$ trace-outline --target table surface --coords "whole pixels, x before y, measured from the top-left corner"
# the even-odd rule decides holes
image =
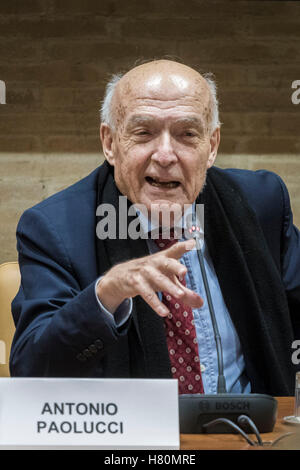
[[[244,438],[238,434],[181,434],[180,439],[180,448],[183,450],[256,450],[271,447],[265,444],[265,447],[254,447],[248,444]],[[265,433],[261,434],[262,441],[265,443],[272,443],[279,437],[286,433],[295,432],[296,427],[298,432],[298,426],[287,424],[283,421],[283,417],[293,415],[294,409],[294,397],[277,397],[278,409],[277,420],[272,433]],[[249,434],[252,440],[256,441],[255,435]]]

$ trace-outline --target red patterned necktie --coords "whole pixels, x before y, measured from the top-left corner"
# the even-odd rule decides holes
[[[166,336],[171,365],[171,369],[173,377],[178,379],[179,389],[179,394],[187,394],[204,393],[203,385],[200,367],[200,363],[197,338],[194,323],[192,308],[184,304],[166,292],[162,292],[162,301],[169,310],[169,314],[165,319]],[[167,249],[179,240],[173,238],[171,233],[171,238],[167,239],[161,238],[154,240],[160,250]],[[183,286],[187,286],[185,279],[180,279]]]

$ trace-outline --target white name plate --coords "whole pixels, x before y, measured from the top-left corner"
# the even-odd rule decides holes
[[[140,379],[78,379],[8,378],[0,378],[0,448],[84,448],[107,449],[179,449],[179,431],[178,388],[176,380]]]

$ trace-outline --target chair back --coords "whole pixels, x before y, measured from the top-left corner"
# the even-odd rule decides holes
[[[11,311],[11,302],[18,292],[20,284],[20,274],[18,262],[7,262],[0,265],[0,377],[10,377],[9,368],[9,358],[12,340],[15,331],[15,327]]]

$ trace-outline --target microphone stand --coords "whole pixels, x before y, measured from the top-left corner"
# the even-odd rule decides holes
[[[198,258],[200,266],[205,289],[210,314],[213,328],[216,345],[217,354],[218,362],[218,374],[217,389],[217,393],[227,393],[226,386],[226,382],[224,374],[223,352],[222,347],[221,338],[218,327],[215,314],[212,300],[205,269],[203,253],[201,247],[199,237],[194,237],[196,241],[196,246]]]

